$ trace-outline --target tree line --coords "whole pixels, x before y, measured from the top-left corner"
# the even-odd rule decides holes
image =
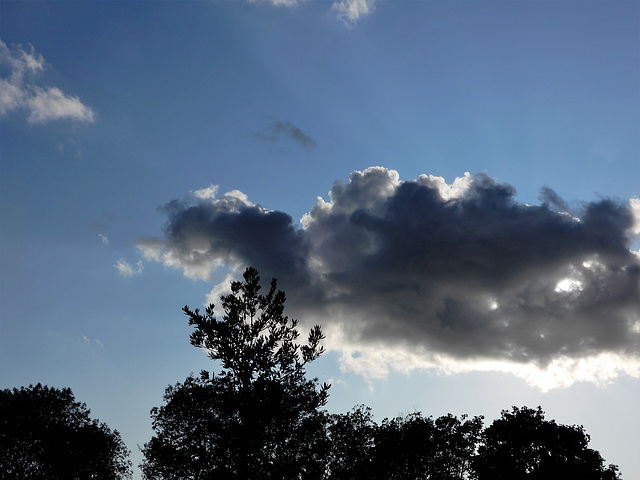
[[[344,414],[329,414],[325,409],[330,386],[306,377],[306,366],[323,354],[321,326],[312,327],[304,343],[299,343],[297,321],[284,315],[286,297],[273,279],[266,293],[262,295],[258,271],[248,267],[241,282],[232,282],[230,294],[221,296],[221,316],[216,315],[212,304],[203,311],[183,307],[192,328],[190,344],[207,352],[218,370],[201,372],[165,389],[164,404],[151,410],[153,437],[141,448],[144,458],[140,466],[144,479],[299,480],[408,480],[429,479],[448,480],[553,479],[612,480],[621,478],[616,465],[606,465],[600,454],[588,446],[590,438],[581,426],[567,426],[545,419],[542,408],[512,407],[485,428],[482,417],[448,415],[433,419],[418,412],[375,423],[371,410],[363,404]],[[117,479],[132,478],[129,454],[118,432],[91,418],[85,405],[76,401],[69,389],[58,390],[39,385],[0,391],[0,478],[27,479]]]

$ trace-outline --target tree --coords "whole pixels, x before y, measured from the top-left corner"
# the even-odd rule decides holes
[[[190,338],[192,345],[205,350],[219,366],[219,372],[202,371],[199,378],[191,376],[183,383],[168,387],[164,395],[165,405],[151,411],[155,436],[142,448],[145,459],[141,465],[145,479],[202,479],[206,478],[239,479],[274,479],[323,478],[329,446],[326,434],[326,413],[319,408],[326,404],[329,386],[305,378],[305,366],[323,353],[320,343],[324,336],[319,326],[312,327],[305,345],[298,344],[297,321],[284,315],[285,293],[277,289],[276,279],[272,280],[267,295],[260,294],[260,277],[254,268],[246,268],[243,282],[232,282],[231,294],[221,296],[222,318],[215,317],[213,304],[208,306],[204,314],[185,306],[183,310],[194,329]]]
[[[473,464],[478,480],[506,480],[564,478],[578,478],[582,480],[614,480],[619,478],[617,465],[604,466],[604,461],[598,452],[588,448],[589,437],[581,426],[568,426],[544,419],[544,413],[540,407],[536,409],[513,407],[511,411],[503,410],[500,418],[494,421],[483,433],[483,440]]]
[[[402,417],[384,420],[376,432],[374,460],[374,474],[372,478],[390,480],[436,479],[459,480],[469,478],[471,471],[470,461],[475,452],[482,428],[482,417],[467,418],[464,414],[460,419],[450,414],[438,418],[434,421],[431,417],[425,417],[420,413],[415,413]]]
[[[328,428],[331,446],[331,451],[328,464],[328,475],[331,480],[369,480],[372,476],[372,466],[376,432],[378,428],[374,421],[370,408],[362,405],[353,408],[351,412],[344,414],[336,414],[331,416]]]
[[[5,478],[42,480],[119,479],[131,478],[131,465],[128,459],[129,454],[118,432],[110,430],[105,424],[89,417],[90,412],[84,403],[77,402],[70,388],[56,389],[38,384],[34,386],[0,390],[0,477]]]

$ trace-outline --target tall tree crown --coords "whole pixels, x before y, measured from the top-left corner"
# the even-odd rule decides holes
[[[316,325],[311,329],[305,346],[295,343],[299,336],[297,328],[298,321],[284,315],[286,296],[284,292],[277,289],[277,282],[274,278],[266,295],[260,293],[260,278],[256,269],[249,267],[244,273],[244,282],[232,282],[230,294],[221,296],[222,318],[215,317],[213,303],[206,308],[204,315],[198,309],[192,310],[187,306],[182,309],[189,318],[189,324],[196,328],[190,335],[191,344],[196,347],[205,349],[211,359],[220,361],[223,369],[220,375],[234,378],[243,389],[256,380],[283,381],[299,381],[303,378],[305,365],[319,357],[325,350],[319,343],[324,339],[320,326]],[[203,376],[208,377],[208,372],[202,371]],[[329,387],[323,385],[323,392]]]
[[[261,294],[260,278],[256,269],[248,268],[244,273],[244,282],[232,282],[230,294],[221,296],[222,316],[216,317],[213,303],[202,313],[187,306],[182,308],[194,330],[190,336],[191,345],[206,350],[209,357],[222,367],[214,374],[203,370],[199,378],[189,377],[184,383],[167,388],[165,395],[166,405],[152,410],[153,427],[156,434],[143,448],[145,459],[141,465],[145,479],[200,479],[205,478],[282,480],[321,479],[324,471],[324,459],[328,448],[325,430],[325,413],[319,409],[327,402],[329,384],[318,387],[318,380],[305,378],[305,366],[323,353],[320,343],[324,336],[319,326],[312,327],[305,344],[298,344],[297,321],[284,315],[285,295],[272,279],[267,294]]]

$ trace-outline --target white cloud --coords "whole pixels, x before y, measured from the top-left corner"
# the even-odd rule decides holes
[[[100,234],[98,234],[98,236],[101,240],[103,244],[107,244],[109,243],[109,239],[106,235]]]
[[[338,19],[342,21],[347,27],[353,26],[358,19],[370,14],[374,11],[377,0],[337,0],[332,3],[331,8],[337,12]],[[306,0],[247,0],[251,3],[267,3],[277,7],[294,7]]]
[[[447,200],[461,198],[465,193],[473,184],[473,178],[469,172],[465,172],[463,176],[455,178],[451,185],[447,184],[444,178],[439,176],[421,174],[416,181],[418,184],[437,189],[442,199]]]
[[[375,7],[376,0],[341,0],[333,3],[332,8],[338,11],[338,18],[344,22],[348,26],[350,26],[362,17],[371,14]]]
[[[249,0],[251,4],[252,3],[261,2],[265,3],[269,3],[275,6],[282,7],[292,7],[297,5],[298,4],[298,0]]]
[[[138,275],[142,274],[143,268],[142,261],[138,261],[135,266],[133,266],[121,258],[114,266],[118,270],[119,274],[125,277],[129,277]]]
[[[35,53],[33,47],[28,51],[19,46],[9,48],[4,42],[0,41],[0,63],[8,73],[7,77],[0,79],[0,115],[5,115],[12,111],[22,109],[28,111],[27,121],[31,124],[38,124],[61,119],[69,119],[74,121],[91,123],[95,121],[95,115],[92,109],[81,102],[79,98],[66,94],[56,87],[42,87],[35,83],[38,74],[45,70],[45,63],[42,55]]]
[[[96,346],[103,349],[104,345],[100,340],[96,339],[92,342],[86,335],[83,335],[82,338],[83,343],[90,345],[94,342]]]
[[[76,121],[92,123],[95,119],[95,116],[92,110],[83,104],[77,97],[73,97],[65,94],[59,89],[55,87],[51,87],[44,89],[37,87],[33,87],[33,94],[26,99],[24,103],[29,111],[27,122],[34,124],[38,124],[59,119],[68,118]]]
[[[226,274],[225,278],[212,289],[210,293],[206,297],[206,305],[214,304],[217,305],[219,304],[220,296],[225,295],[231,293],[231,284],[235,279],[238,276],[237,271],[233,271]]]
[[[18,86],[4,79],[0,79],[0,115],[4,115],[10,111],[20,107],[24,100],[25,94]]]
[[[192,193],[196,196],[194,197],[201,199],[201,200],[214,199],[216,196],[219,188],[218,185],[211,184],[210,186],[202,189],[196,190]]]
[[[603,352],[578,358],[560,356],[544,366],[533,363],[520,363],[481,357],[462,360],[442,353],[437,353],[405,344],[391,345],[383,341],[372,342],[368,341],[359,342],[339,326],[331,325],[324,331],[327,337],[325,344],[328,350],[339,352],[339,363],[341,371],[357,374],[368,380],[385,379],[389,374],[396,373],[407,375],[417,372],[431,372],[441,375],[451,375],[479,371],[510,373],[525,380],[527,384],[544,392],[559,388],[567,388],[576,383],[587,382],[603,387],[621,375],[627,375],[634,378],[640,378],[640,360],[637,356],[618,352]],[[636,331],[640,337],[640,326]]]
[[[640,198],[631,198],[629,201],[630,208],[633,218],[633,222],[630,230],[633,235],[640,236]]]

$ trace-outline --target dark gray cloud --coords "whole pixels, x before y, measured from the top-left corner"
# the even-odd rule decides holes
[[[347,184],[338,183],[331,189],[329,202],[320,199],[297,227],[286,213],[266,210],[233,192],[218,199],[194,202],[173,201],[164,208],[168,221],[163,239],[148,239],[140,245],[148,256],[204,277],[220,263],[256,266],[265,278],[277,277],[296,315],[319,319],[327,328],[338,325],[356,342],[392,345],[464,361],[485,359],[544,367],[561,358],[578,359],[611,352],[640,359],[640,259],[629,247],[635,219],[628,202],[605,199],[584,204],[579,212],[566,213],[566,204],[550,189],[542,190],[542,205],[530,206],[516,202],[514,188],[483,175],[465,175],[448,186],[441,177],[421,175],[417,180],[400,181],[395,171],[377,167],[353,173]]]
[[[255,134],[255,136],[269,143],[278,143],[287,140],[295,142],[308,149],[314,148],[316,146],[316,142],[313,137],[304,132],[289,121],[284,121],[276,119],[271,119],[269,125],[261,131]]]

